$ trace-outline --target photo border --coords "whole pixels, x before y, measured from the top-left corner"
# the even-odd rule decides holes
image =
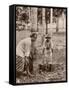
[[[15,85],[29,85],[42,84],[47,84],[60,83],[64,83],[68,81],[68,75],[67,70],[68,72],[67,67],[68,67],[67,63],[68,65],[67,60],[68,56],[67,55],[67,47],[68,49],[67,44],[67,33],[68,35],[67,30],[67,18],[68,14],[67,11],[68,13],[68,8],[66,7],[61,7],[51,6],[47,6],[35,5],[31,5],[19,4],[15,4],[13,5],[15,8],[14,12],[15,14],[15,18],[14,16],[15,22],[15,28],[14,26],[15,30],[14,33],[15,31],[14,35],[15,33],[14,37],[15,35],[14,40],[15,51],[14,49],[15,53],[15,69],[14,67],[15,71],[15,75],[13,76],[15,76],[14,80],[15,78],[14,82],[15,80]],[[30,7],[34,7],[39,8],[37,7],[42,8],[57,8],[66,9],[66,80],[62,81],[53,81],[45,82],[41,82],[27,83],[16,83],[16,8],[17,6],[21,6],[24,7],[22,6]]]

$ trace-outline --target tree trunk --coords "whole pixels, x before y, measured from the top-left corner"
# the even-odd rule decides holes
[[[30,14],[31,20],[31,29],[34,29],[32,30],[37,31],[37,8],[33,8],[35,7],[31,8],[31,16]]]

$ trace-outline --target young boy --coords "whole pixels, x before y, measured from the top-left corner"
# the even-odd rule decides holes
[[[43,50],[44,56],[44,60],[43,61],[44,65],[46,65],[48,71],[51,71],[52,63],[52,58],[53,48],[53,44],[51,39],[51,35],[49,34],[48,33],[45,37]]]

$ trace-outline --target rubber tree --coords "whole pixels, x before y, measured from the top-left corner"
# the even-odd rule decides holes
[[[58,26],[59,20],[60,15],[62,15],[63,9],[54,9],[54,15],[56,18],[56,32],[60,31],[59,30]]]
[[[50,8],[46,8],[45,11],[45,15],[46,27],[46,34],[48,34],[48,23],[50,23]]]
[[[31,23],[32,28],[31,26],[32,30],[33,31],[37,31],[37,8],[33,7],[33,9],[31,6],[30,11],[30,15],[31,19],[30,17]]]

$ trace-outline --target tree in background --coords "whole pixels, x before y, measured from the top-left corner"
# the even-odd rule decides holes
[[[59,30],[58,25],[58,20],[60,16],[61,16],[64,11],[64,9],[61,9],[57,8],[59,9],[54,8],[53,11],[53,15],[56,19],[56,32],[60,31]]]
[[[45,18],[46,24],[46,35],[48,32],[48,23],[50,23],[50,8],[46,8],[45,11],[45,16],[46,20]]]
[[[18,7],[16,8],[16,21],[17,23],[16,23],[16,26],[18,26],[19,27],[21,25],[21,26],[26,26],[28,24],[28,21],[29,21],[29,12],[28,12],[28,7]],[[23,24],[25,24],[23,25]],[[17,21],[18,21],[18,22]],[[18,30],[19,30],[19,29]]]

